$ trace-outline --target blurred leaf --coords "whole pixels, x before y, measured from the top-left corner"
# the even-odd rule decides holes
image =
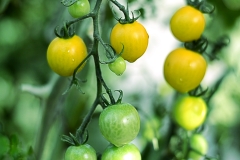
[[[1,0],[0,3],[0,16],[2,12],[3,13],[6,8],[8,5],[10,1],[11,0]]]

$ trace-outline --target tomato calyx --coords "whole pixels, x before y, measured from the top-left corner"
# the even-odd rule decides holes
[[[132,23],[138,19],[141,16],[141,12],[138,10],[131,11],[131,14],[132,18],[131,19],[128,6],[128,2],[126,7],[122,5],[115,0],[109,0],[113,3],[119,8],[119,10],[123,12],[125,18],[123,20],[122,17],[118,18],[114,10],[113,11],[113,6],[112,8],[112,12],[114,16],[114,17],[119,23],[123,24],[127,24]],[[136,16],[134,16],[134,12],[138,12],[138,15]]]
[[[204,0],[187,0],[187,4],[199,10],[203,13],[210,14],[214,12],[215,8],[215,6],[209,3]]]
[[[188,92],[188,93],[190,96],[199,97],[203,96],[208,92],[208,88],[207,87],[204,91],[201,85],[198,86],[198,87]]]
[[[122,44],[123,47],[120,53],[118,55],[116,52],[113,47],[109,44],[105,44],[103,45],[106,52],[106,56],[108,59],[108,61],[100,61],[101,64],[109,64],[114,62],[117,58],[121,57],[122,54],[124,50],[124,45]]]
[[[208,42],[207,38],[206,38],[203,36],[202,36],[197,40],[196,40],[189,42],[185,42],[184,45],[185,48],[196,52],[201,53],[201,54],[205,52],[208,46]]]
[[[122,101],[123,95],[123,91],[121,90],[114,90],[118,92],[119,92],[119,96],[117,100],[118,101],[116,101],[110,97],[111,101],[111,103],[106,99],[104,95],[106,93],[102,93],[100,100],[100,103],[103,108],[105,108],[111,105],[118,104],[120,104]]]
[[[76,136],[71,133],[70,132],[68,137],[68,135],[62,135],[61,140],[74,146],[82,145],[86,143],[87,142],[89,137],[88,132],[86,129],[86,135],[85,140],[83,137],[79,137],[77,134]]]
[[[68,7],[72,5],[76,2],[78,1],[76,0],[62,0],[61,2],[64,6]]]
[[[64,38],[67,39],[73,37],[75,34],[75,29],[74,31],[73,27],[67,25],[67,22],[64,22],[63,25],[63,27],[61,27],[60,31],[58,30],[59,26],[56,27],[54,31],[55,35],[60,38]]]

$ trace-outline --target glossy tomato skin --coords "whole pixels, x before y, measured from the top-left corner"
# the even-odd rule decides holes
[[[205,155],[207,152],[208,148],[208,144],[204,136],[200,134],[195,134],[191,136],[190,141],[190,146],[192,150],[189,152],[188,157],[189,158],[194,160],[198,160],[202,159],[203,155]]]
[[[187,42],[199,39],[201,36],[204,30],[205,26],[205,19],[202,13],[198,10],[191,6],[185,6],[181,8],[172,16],[172,17],[170,21],[170,27],[173,34],[177,39],[183,42]]]
[[[78,18],[83,16],[89,13],[90,11],[90,4],[88,0],[77,0],[74,4],[68,7],[68,11],[73,18]]]
[[[121,57],[119,57],[113,62],[108,64],[109,69],[117,75],[119,76],[123,74],[126,69],[126,63],[124,59],[120,56]]]
[[[49,65],[52,70],[61,76],[72,76],[74,71],[79,64],[86,58],[87,54],[87,49],[85,44],[82,39],[79,36],[75,35],[73,37],[66,39],[57,37],[52,41],[48,47],[47,52],[47,60]],[[85,64],[85,63],[79,68],[78,72],[82,70]]]
[[[142,24],[136,21],[132,23],[124,24],[118,23],[114,26],[111,32],[110,38],[110,42],[112,46],[118,54],[123,50],[122,57],[129,62],[134,62],[144,54],[146,50],[147,49],[149,36],[146,30]]]
[[[182,93],[185,93],[196,88],[201,82],[206,72],[207,67],[207,63],[203,56],[196,52],[183,48],[178,48],[169,53],[169,54],[166,58],[164,64],[164,77],[165,79],[168,83],[170,85],[176,90]]]
[[[118,147],[128,143],[132,141],[137,135],[140,129],[140,117],[136,109],[131,104],[125,103],[119,103],[121,104],[117,104],[109,106],[102,111],[99,118],[99,124],[100,130],[102,134],[107,140],[113,144]]]
[[[104,151],[102,155],[101,160],[141,160],[141,155],[137,147],[133,144],[127,144],[120,147],[117,147],[113,145],[109,145],[105,151]]]
[[[76,146],[72,146],[68,147],[65,153],[65,160],[97,160],[97,157],[96,152],[93,147],[88,144],[83,144],[85,145]]]
[[[200,97],[189,96],[185,96],[178,99],[176,103],[174,105],[172,109],[173,113],[172,114],[173,118],[178,125],[187,130],[193,130],[202,125],[205,120],[207,112],[207,106],[203,99]]]

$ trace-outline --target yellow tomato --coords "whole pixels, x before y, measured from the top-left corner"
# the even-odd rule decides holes
[[[170,21],[170,27],[173,34],[177,39],[183,42],[187,42],[199,39],[201,36],[204,30],[205,26],[205,19],[202,13],[198,10],[190,6],[185,6],[177,11],[172,17]]]
[[[202,98],[200,97],[187,96],[182,98],[181,98],[174,104],[173,109],[173,118],[178,125],[187,130],[193,130],[202,125],[205,120],[207,112],[207,108],[206,104]]]
[[[123,50],[123,52],[121,56],[126,60],[130,62],[134,62],[144,54],[146,50],[148,45],[148,41],[149,37],[147,32],[143,25],[136,21],[135,22],[126,24],[123,24],[119,23],[114,26],[111,32],[110,39],[111,44],[112,46],[118,54]]]
[[[52,41],[48,47],[47,52],[47,60],[50,67],[53,71],[62,76],[71,76],[78,65],[86,58],[87,54],[87,49],[85,44],[82,39],[79,36],[75,35],[73,37],[66,39],[57,37]],[[84,67],[85,63],[78,69],[78,73]]]
[[[203,56],[196,52],[183,48],[178,48],[169,53],[169,54],[166,58],[164,64],[164,77],[167,82],[175,89],[180,92],[185,93],[195,88],[199,85],[203,78],[205,74],[207,67],[207,63]]]

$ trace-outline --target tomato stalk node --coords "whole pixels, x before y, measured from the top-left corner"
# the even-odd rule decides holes
[[[138,10],[133,10],[138,12],[138,16],[134,17],[134,14],[131,10],[132,18],[130,18],[129,11],[128,3],[127,2],[127,7],[126,7],[122,5],[118,2],[115,0],[110,0],[112,3],[116,5],[119,9],[120,10],[121,10],[124,15],[124,18],[126,19],[122,19],[122,17],[118,18],[114,10],[113,11],[113,6],[112,8],[112,12],[114,16],[114,18],[118,21],[120,22],[118,23],[125,24],[132,23],[138,19],[141,15],[141,12]]]

